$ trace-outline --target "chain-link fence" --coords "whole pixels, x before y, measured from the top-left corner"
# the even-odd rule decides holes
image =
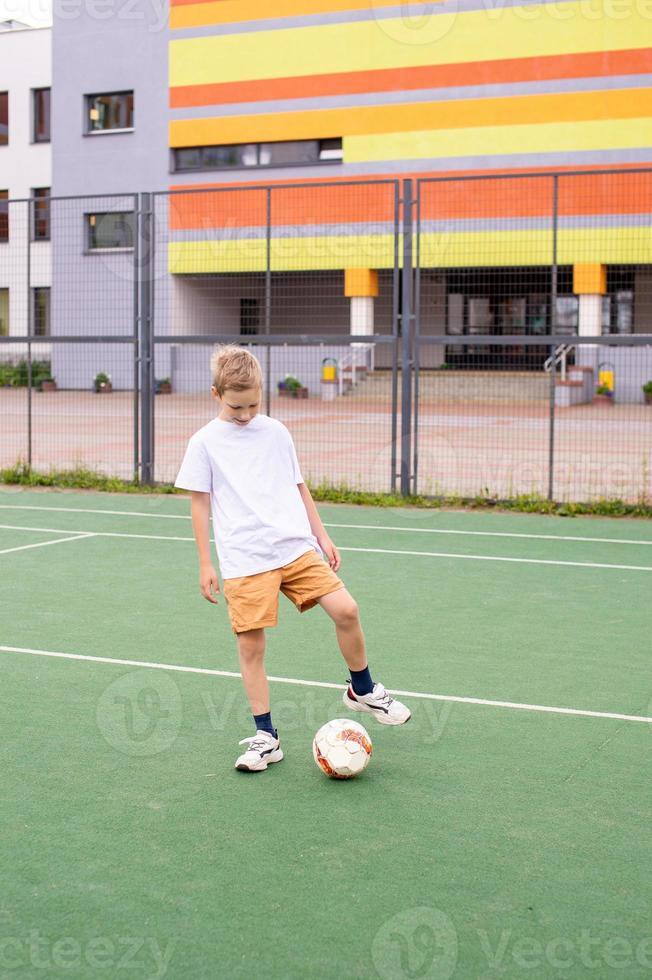
[[[315,483],[341,484],[386,492],[394,486],[398,389],[396,350],[399,291],[399,183],[391,180],[184,190],[152,196],[156,251],[152,301],[155,321],[155,375],[169,380],[175,399],[156,399],[152,473],[156,480],[173,479],[190,430],[207,422],[214,407],[206,396],[210,387],[209,360],[216,336],[250,344],[261,361],[265,382],[265,410],[289,426],[298,445],[305,477]],[[347,295],[345,270],[374,269],[373,288],[358,287],[374,296]],[[389,395],[378,379],[390,377]],[[351,333],[364,335],[359,343],[351,344]]]
[[[652,377],[652,171],[624,172],[341,182],[184,189],[166,193],[9,202],[0,249],[0,409],[3,420],[0,467],[21,461],[37,470],[84,468],[148,482],[173,480],[189,436],[214,416],[209,361],[216,342],[247,343],[260,359],[265,379],[264,410],[289,426],[309,482],[376,491],[507,498],[528,492],[564,501],[614,497],[636,502],[652,497],[652,413],[643,388]]]

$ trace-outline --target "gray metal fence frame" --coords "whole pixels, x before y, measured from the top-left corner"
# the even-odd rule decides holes
[[[280,185],[252,184],[245,187],[187,188],[140,196],[148,199],[140,214],[139,235],[141,254],[148,261],[139,263],[143,282],[139,321],[140,348],[143,365],[141,372],[141,405],[142,419],[140,431],[143,482],[152,483],[154,471],[154,389],[153,365],[157,346],[165,344],[206,344],[206,335],[157,334],[152,308],[154,299],[157,200],[193,195],[248,193],[258,191],[266,192],[266,247],[264,332],[255,335],[255,344],[272,347],[295,343],[303,345],[370,343],[392,346],[392,402],[391,406],[392,444],[388,492],[396,492],[398,480],[402,489],[409,486],[409,422],[410,400],[406,393],[410,388],[410,364],[404,358],[399,346],[402,330],[398,325],[407,324],[408,340],[412,316],[410,304],[412,285],[412,233],[405,234],[405,215],[412,212],[412,181],[387,178],[332,181],[303,181]],[[393,254],[391,334],[271,334],[271,278],[272,274],[271,249],[274,227],[272,223],[274,193],[303,189],[354,187],[389,187],[393,192]],[[401,459],[398,461],[398,377],[399,363],[403,369],[401,398],[403,423],[400,443]],[[213,344],[243,343],[243,336],[236,334],[211,335],[210,340]],[[267,415],[271,414],[270,360],[268,357],[265,390]]]
[[[553,359],[558,348],[565,345],[576,346],[597,346],[601,347],[618,346],[652,346],[652,334],[581,336],[573,334],[550,334],[546,335],[473,335],[473,346],[499,346],[503,347],[518,346],[547,346]],[[552,368],[550,375],[549,419],[547,493],[547,500],[554,501],[554,471],[555,395],[556,373]],[[416,360],[420,347],[429,345],[445,346],[451,342],[449,336],[418,337],[415,343]],[[415,450],[413,457],[413,467],[410,479],[410,494],[418,495],[418,435],[414,430]]]
[[[652,173],[650,167],[491,175],[343,181],[343,186],[391,186],[394,190],[394,258],[392,276],[392,328],[390,334],[271,334],[271,258],[273,185],[250,185],[242,190],[264,190],[267,195],[267,229],[264,332],[255,336],[255,344],[264,346],[372,343],[391,346],[392,391],[391,410],[392,444],[388,490],[408,497],[419,492],[419,386],[421,351],[426,345],[445,346],[451,343],[450,335],[421,335],[421,213],[423,190],[426,185],[537,177],[551,181],[551,332],[544,335],[473,335],[474,347],[546,346],[552,356],[560,345],[646,346],[652,344],[652,335],[636,334],[586,337],[556,333],[555,310],[558,270],[557,260],[558,182],[564,177],[643,173]],[[50,202],[132,198],[136,218],[133,263],[133,334],[114,335],[100,334],[35,336],[31,301],[28,305],[28,335],[0,337],[0,350],[17,345],[26,345],[28,368],[28,418],[27,465],[32,464],[32,347],[36,344],[123,344],[133,348],[134,384],[133,419],[133,478],[148,485],[154,482],[154,361],[157,344],[206,344],[207,336],[162,334],[156,333],[155,286],[156,238],[156,199],[177,194],[233,193],[237,188],[223,187],[149,193],[52,197]],[[555,484],[555,370],[550,373],[547,497],[553,501]],[[242,343],[244,338],[236,333],[209,337],[211,343]],[[280,189],[332,187],[332,182],[284,184]],[[27,205],[29,229],[33,219],[33,198],[8,202]],[[30,291],[30,246],[27,250],[27,287]],[[267,380],[267,409],[270,413],[269,376]]]
[[[422,336],[421,331],[421,276],[424,268],[421,259],[422,207],[424,187],[457,183],[476,183],[518,180],[551,180],[550,241],[550,288],[551,310],[550,333],[546,335],[473,335],[473,346],[547,346],[554,363],[555,352],[558,346],[584,344],[601,345],[646,346],[652,343],[652,335],[637,334],[588,337],[556,334],[558,278],[559,184],[560,179],[586,176],[591,177],[639,174],[652,174],[652,167],[586,169],[540,172],[521,172],[501,174],[462,174],[416,178],[415,200],[404,192],[406,233],[416,240],[404,254],[406,260],[414,253],[416,258],[412,272],[415,301],[414,316],[409,319],[414,322],[414,337],[404,337],[403,363],[410,364],[414,390],[414,403],[411,415],[411,448],[408,443],[411,462],[409,478],[401,483],[401,494],[418,494],[418,435],[420,352],[424,345],[446,346],[455,341],[449,336]],[[554,368],[550,372],[549,405],[547,498],[552,501],[554,497],[555,397],[556,373]],[[415,229],[412,228],[411,213],[415,207]]]

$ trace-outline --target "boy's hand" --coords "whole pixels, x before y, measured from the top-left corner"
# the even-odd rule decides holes
[[[318,542],[332,571],[336,572],[339,568],[341,563],[339,552],[331,540],[328,536],[318,538]]]
[[[212,564],[200,565],[199,581],[201,593],[205,599],[214,604],[219,603],[215,596],[220,594],[219,583],[217,573]]]

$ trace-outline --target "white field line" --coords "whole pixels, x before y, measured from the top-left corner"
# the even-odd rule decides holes
[[[1,504],[0,509],[38,511],[68,512],[71,513],[106,514],[116,516],[122,516],[145,517],[167,519],[190,520],[190,515],[177,515],[146,512],[112,510],[69,507],[53,507],[30,505]]]
[[[36,548],[38,548],[61,543],[78,540],[82,538],[94,537],[96,535],[91,532],[79,532],[74,535],[74,537],[68,537],[26,545],[4,549],[0,550],[0,555]]]
[[[359,548],[337,545],[339,552],[348,552],[441,558],[459,560],[489,561],[500,562],[602,569],[643,571],[652,572],[652,566],[646,566],[542,559],[435,552],[365,548]],[[189,537],[140,534],[119,532],[96,532],[78,532],[80,536],[85,533],[89,536],[111,538],[178,541],[193,542],[195,538]],[[5,529],[65,533],[65,529],[42,528],[23,526],[0,524],[0,529]]]
[[[389,693],[419,700],[430,700],[468,704],[534,712],[575,716],[644,723],[652,723],[652,717],[609,712],[504,701],[391,689]],[[0,645],[0,651],[46,657],[133,667],[166,670],[178,672],[232,678],[241,678],[241,674],[236,672],[152,662],[100,657],[4,645]],[[344,690],[346,685],[275,676],[269,676],[269,681],[284,684],[340,690]]]
[[[418,528],[397,526],[335,523],[324,521],[324,527],[404,532],[408,533],[453,535],[562,541],[652,546],[652,540],[643,540],[561,535],[508,532],[497,532],[470,530],[435,528]],[[145,512],[82,508],[0,504],[0,509],[40,511],[49,511],[134,517],[181,520],[191,520],[190,515],[179,515]]]
[[[412,528],[396,526],[385,526],[327,523],[325,527],[396,531],[414,533],[441,534],[488,537],[533,539],[538,540],[565,541],[599,543],[605,543],[652,546],[652,540],[643,540],[585,537],[581,536],[569,536],[507,532],[496,532],[452,529],[418,528]]]
[[[195,538],[187,536],[176,536],[158,535],[112,532],[80,532],[73,532],[79,535],[87,534],[91,536],[99,537],[120,538],[129,538],[151,540],[163,540],[192,542]],[[5,529],[29,531],[37,531],[55,533],[65,533],[68,529],[59,529],[16,525],[0,524],[0,529]]]
[[[603,569],[645,571],[652,572],[652,566],[645,566],[554,560],[478,555],[470,555],[453,553],[428,552],[382,549],[368,549],[338,546],[339,551],[385,554],[430,557],[465,560],[488,561],[576,567]]]

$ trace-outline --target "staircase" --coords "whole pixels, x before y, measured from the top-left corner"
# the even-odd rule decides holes
[[[550,377],[542,372],[502,372],[421,370],[419,376],[419,402],[472,403],[485,403],[507,404],[515,402],[526,402],[539,403],[548,401],[550,394]],[[348,393],[347,399],[353,401],[391,402],[392,371],[377,371],[367,378],[366,382]],[[399,399],[401,380],[399,371]]]

